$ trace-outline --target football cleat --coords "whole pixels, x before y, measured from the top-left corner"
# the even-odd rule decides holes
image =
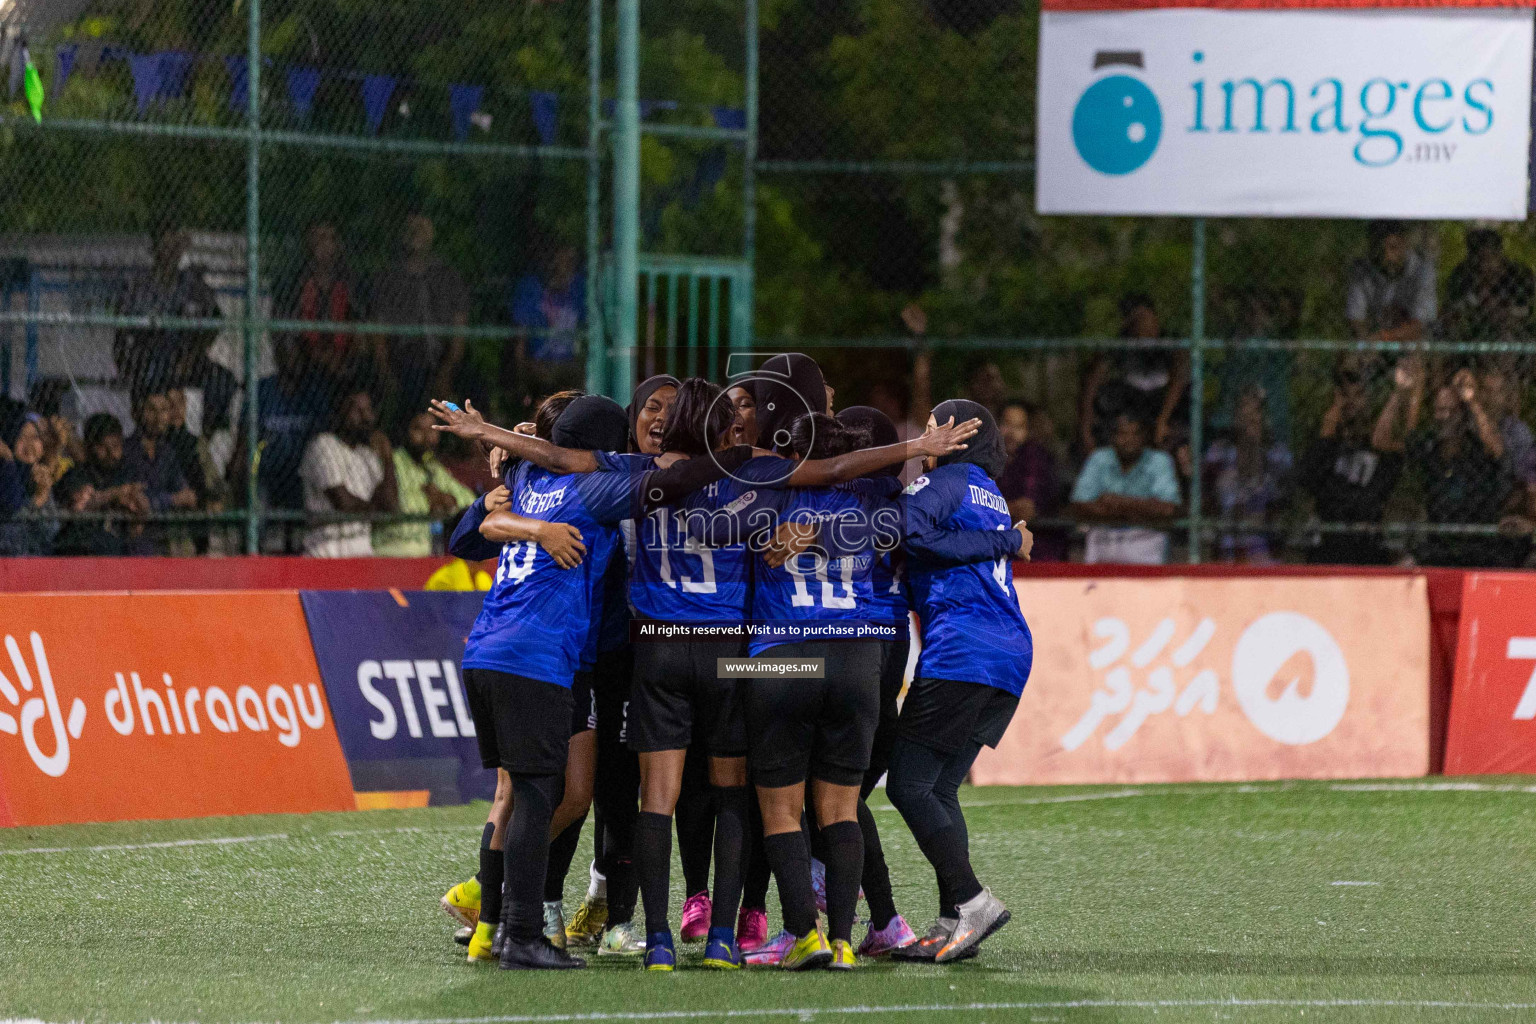
[[[826,964],[828,970],[853,970],[856,965],[856,957],[850,942],[840,939],[832,941],[832,959]]]
[[[932,924],[925,935],[914,942],[891,952],[890,957],[894,960],[910,962],[934,962],[940,950],[948,943],[957,923],[957,919],[941,917]]]
[[[781,964],[785,956],[796,943],[796,937],[786,930],[779,933],[743,957],[749,966],[777,966]]]
[[[588,896],[583,902],[565,931],[568,946],[579,946],[598,944],[602,939],[608,915],[608,906],[605,898]]]
[[[508,940],[499,961],[500,970],[513,970],[579,969],[586,966],[585,961],[553,946],[546,937],[542,936],[536,940],[528,942]]]
[[[559,901],[548,901],[543,903],[543,934],[556,949],[564,950],[566,946],[566,929],[563,917],[563,904]]]
[[[684,942],[696,942],[704,940],[709,932],[712,913],[712,903],[708,893],[701,892],[687,898],[683,907],[681,926],[681,937]]]
[[[468,926],[463,926],[456,929],[454,933],[454,942],[459,945],[466,946],[470,943],[476,928]]]
[[[761,908],[743,908],[739,911],[736,932],[738,947],[743,953],[749,953],[761,947],[767,940],[767,922],[766,911]]]
[[[657,932],[647,935],[644,967],[646,971],[669,972],[674,971],[676,964],[676,956],[671,932]]]
[[[736,943],[733,931],[728,927],[710,928],[703,962],[704,967],[720,970],[736,970],[742,967],[742,957]]]
[[[476,926],[468,944],[467,959],[469,963],[482,962],[489,962],[498,958],[491,952],[495,926],[486,922],[479,922]]]
[[[1011,915],[1002,903],[986,888],[981,893],[958,907],[959,916],[956,926],[949,940],[936,954],[936,963],[946,963],[965,958],[967,954],[973,955],[976,948],[984,940],[1009,922]]]
[[[858,948],[857,955],[861,957],[880,957],[916,943],[919,939],[902,916],[898,914],[889,921],[885,928],[876,930],[871,924],[868,932]]]
[[[473,928],[478,923],[481,900],[481,884],[478,879],[472,878],[452,887],[440,900],[440,907],[461,925]]]
[[[631,921],[611,927],[604,935],[598,950],[600,956],[637,955],[645,952],[646,946],[645,937],[638,926]]]
[[[824,967],[833,961],[833,952],[818,924],[804,936],[799,938],[785,955],[779,965],[782,970],[799,971]]]
[[[499,960],[504,949],[504,945],[506,940],[506,930],[505,921],[501,921],[495,927],[495,932],[491,947],[492,955]]]

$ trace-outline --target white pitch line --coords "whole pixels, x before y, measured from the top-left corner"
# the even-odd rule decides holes
[[[478,830],[480,826],[463,826],[421,827],[397,827],[384,829],[336,830],[306,834],[275,833],[128,844],[46,847],[0,850],[0,856],[13,856],[47,854],[112,852],[206,846],[238,845],[278,840],[339,837],[345,838],[361,836],[408,833],[448,832]],[[0,1024],[8,1024],[5,1020],[0,1020]]]

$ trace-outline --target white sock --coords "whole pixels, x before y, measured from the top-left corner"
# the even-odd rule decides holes
[[[588,899],[607,899],[607,878],[599,872],[594,861],[589,865],[589,887],[587,893]]]

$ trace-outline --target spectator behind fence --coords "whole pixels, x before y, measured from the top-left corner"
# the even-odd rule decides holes
[[[1527,499],[1520,514],[1536,518],[1536,436],[1519,414],[1520,392],[1515,379],[1499,363],[1490,363],[1481,370],[1478,381],[1479,391],[1484,408],[1497,425],[1504,445],[1506,460],[1517,486],[1525,491]]]
[[[398,499],[393,454],[386,436],[377,429],[371,398],[365,390],[354,389],[343,397],[335,415],[333,430],[313,437],[305,451],[299,473],[303,483],[305,509],[312,513],[366,515],[370,513],[397,511]],[[315,557],[370,557],[373,553],[369,522],[344,522],[317,526],[305,533],[304,546],[306,554]]]
[[[1113,445],[1098,449],[1087,459],[1073,487],[1069,512],[1079,520],[1155,524],[1179,514],[1180,490],[1174,460],[1167,452],[1147,447],[1147,426],[1127,412],[1114,418]],[[1143,527],[1104,526],[1088,529],[1085,559],[1086,563],[1163,564],[1168,560],[1169,535],[1163,530]]]
[[[1006,396],[1007,385],[1001,369],[994,359],[984,358],[975,361],[970,365],[966,377],[965,397],[985,407],[996,417],[1000,412]]]
[[[532,404],[538,397],[561,389],[582,386],[585,368],[578,362],[582,330],[586,320],[586,275],[580,271],[580,256],[575,248],[562,244],[549,256],[539,271],[525,274],[515,283],[509,304],[510,320],[520,330],[513,347],[513,360],[502,367],[512,371],[511,377],[503,379],[503,387],[515,389]]]
[[[372,316],[381,323],[435,327],[423,334],[401,334],[384,341],[389,377],[389,397],[383,418],[386,422],[401,423],[427,406],[430,398],[455,393],[454,380],[466,349],[462,329],[468,323],[469,293],[461,276],[432,250],[436,234],[432,220],[421,212],[407,215],[402,232],[402,255],[398,262],[379,276],[372,291]]]
[[[208,351],[218,335],[215,328],[178,329],[154,327],[119,328],[114,340],[113,354],[120,378],[133,395],[175,386],[202,390],[202,429],[205,435],[229,426],[230,405],[239,385],[232,372],[208,358]],[[164,221],[152,230],[152,265],[149,271],[133,275],[117,299],[115,311],[124,316],[211,318],[222,317],[215,295],[198,268],[182,266],[191,242],[187,233]]]
[[[122,424],[111,413],[95,413],[84,424],[84,460],[65,474],[55,487],[55,499],[59,507],[74,512],[121,513],[104,521],[84,521],[67,523],[56,540],[56,550],[70,554],[125,553],[143,530],[142,524],[136,522],[151,511],[145,483],[131,479],[124,466],[124,439]]]
[[[1315,515],[1325,524],[1367,525],[1376,529],[1322,532],[1307,559],[1315,564],[1384,565],[1393,560],[1379,529],[1386,504],[1400,478],[1404,462],[1401,446],[1391,444],[1389,422],[1397,415],[1415,416],[1422,393],[1422,365],[1417,361],[1407,361],[1397,369],[1397,389],[1379,416],[1373,420],[1366,376],[1354,363],[1342,359],[1335,375],[1332,401],[1322,420],[1317,437],[1306,452],[1299,475],[1304,489],[1313,497]]]
[[[1273,525],[1273,515],[1287,497],[1294,460],[1289,446],[1277,439],[1266,420],[1266,393],[1258,383],[1246,387],[1237,403],[1229,436],[1215,439],[1205,453],[1205,467],[1210,501],[1217,514],[1251,531]],[[1269,532],[1223,532],[1216,538],[1220,561],[1256,564],[1273,564],[1273,535]]]
[[[1395,428],[1391,443],[1402,445],[1423,489],[1426,517],[1429,524],[1497,526],[1520,495],[1510,472],[1499,427],[1482,403],[1473,372],[1462,368],[1450,384],[1436,389],[1430,423],[1407,434],[1406,443]],[[1421,565],[1482,567],[1515,566],[1523,562],[1529,543],[1529,538],[1428,533],[1414,545],[1415,558]],[[1406,428],[1413,423],[1405,418],[1402,422]]]
[[[1369,252],[1367,258],[1355,261],[1350,270],[1346,299],[1345,316],[1354,337],[1363,340],[1414,341],[1424,337],[1428,326],[1435,321],[1437,308],[1434,260],[1411,246],[1407,225],[1396,221],[1372,221],[1368,227]]]
[[[1536,299],[1536,277],[1529,268],[1505,256],[1503,239],[1496,230],[1481,228],[1467,231],[1467,257],[1452,270],[1447,284],[1445,309],[1440,333],[1451,341],[1505,341],[1526,339],[1530,336],[1533,303]]]
[[[1062,493],[1056,458],[1050,447],[1043,440],[1050,426],[1041,409],[1022,402],[1010,402],[1004,406],[999,424],[1008,458],[997,485],[1008,504],[1011,519],[1029,521],[1056,516],[1060,510]],[[1031,561],[1066,561],[1068,538],[1066,532],[1058,528],[1031,526],[1036,542],[1031,554]],[[1037,437],[1036,427],[1045,427]]]
[[[402,513],[428,513],[443,521],[475,501],[476,494],[457,480],[438,460],[435,453],[440,434],[432,428],[436,420],[430,413],[421,412],[410,418],[403,432],[403,444],[393,450],[393,462],[398,494],[398,511]],[[374,527],[372,542],[375,555],[389,557],[423,557],[433,554],[433,526],[425,521],[382,525]]]
[[[1123,413],[1152,426],[1151,441],[1155,447],[1177,448],[1185,432],[1190,371],[1189,353],[1161,344],[1162,326],[1152,299],[1144,294],[1131,294],[1121,301],[1121,337],[1136,342],[1135,347],[1095,356],[1087,372],[1079,401],[1079,441],[1084,455],[1109,444],[1118,431],[1116,421]]]
[[[1238,405],[1248,387],[1256,383],[1266,395],[1265,421],[1276,439],[1289,443],[1292,438],[1292,412],[1291,389],[1295,360],[1294,353],[1282,349],[1263,347],[1229,347],[1215,364],[1214,369],[1219,388],[1219,397],[1213,425],[1217,430],[1230,430],[1235,422]],[[1299,314],[1300,296],[1294,292],[1260,287],[1244,289],[1239,297],[1240,305],[1233,339],[1239,342],[1280,340],[1293,337]]]
[[[142,485],[151,513],[190,512],[198,507],[196,493],[183,473],[178,453],[168,439],[172,416],[171,401],[165,389],[141,395],[134,404],[136,431],[125,443],[122,465],[128,480]],[[131,546],[136,554],[169,554],[169,537],[176,531],[162,524],[149,524]]]
[[[0,398],[4,406],[0,411],[0,556],[41,555],[48,553],[57,524],[39,517],[53,510],[51,492],[54,481],[49,463],[45,459],[43,432],[47,422],[20,403]]]
[[[346,260],[339,234],[334,224],[323,219],[311,225],[305,235],[306,262],[280,303],[286,318],[296,320],[347,323],[365,319],[359,286]],[[311,371],[324,379],[333,394],[346,382],[375,379],[388,368],[383,344],[367,336],[353,333],[306,330],[292,336],[298,355]]]
[[[325,423],[324,410],[337,397],[325,377],[309,372],[294,338],[280,339],[274,350],[277,373],[257,382],[258,445],[258,499],[264,508],[295,513],[304,509],[305,492],[300,469],[307,445],[314,434]],[[262,543],[263,552],[297,554],[303,550],[303,526],[290,521],[272,523]],[[237,505],[245,506],[249,465],[244,432],[240,431],[228,468],[229,489]]]

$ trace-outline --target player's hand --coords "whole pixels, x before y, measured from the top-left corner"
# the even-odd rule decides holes
[[[499,485],[486,493],[484,503],[488,515],[507,507],[509,500],[509,489],[503,485]]]
[[[433,399],[428,409],[440,422],[433,425],[433,430],[446,431],[467,440],[480,440],[480,430],[484,423],[483,418],[479,412],[473,409],[472,402],[467,398],[462,409],[451,409],[445,401]]]
[[[789,559],[809,549],[819,535],[819,526],[815,523],[788,521],[781,524],[770,538],[762,554],[765,563],[775,569],[782,567]]]
[[[525,421],[519,423],[513,427],[513,432],[524,436],[533,437],[537,437],[537,427],[535,423],[530,421]]]
[[[509,456],[505,449],[492,446],[489,451],[488,456],[489,469],[493,478],[501,479],[503,466]]]
[[[1023,519],[1016,523],[1014,528],[1019,531],[1022,541],[1017,553],[1018,558],[1025,561],[1030,561],[1034,541],[1034,537]]]
[[[1462,402],[1469,405],[1476,399],[1477,386],[1475,378],[1471,370],[1464,368],[1456,373],[1452,382],[1455,389]]]
[[[978,432],[982,421],[978,418],[956,425],[955,418],[951,417],[948,422],[929,427],[915,444],[917,457],[940,457],[956,451],[964,450],[969,446],[964,443]]]
[[[546,522],[541,525],[537,542],[551,557],[561,569],[570,569],[579,566],[587,552],[580,531],[574,526],[568,523]]]

